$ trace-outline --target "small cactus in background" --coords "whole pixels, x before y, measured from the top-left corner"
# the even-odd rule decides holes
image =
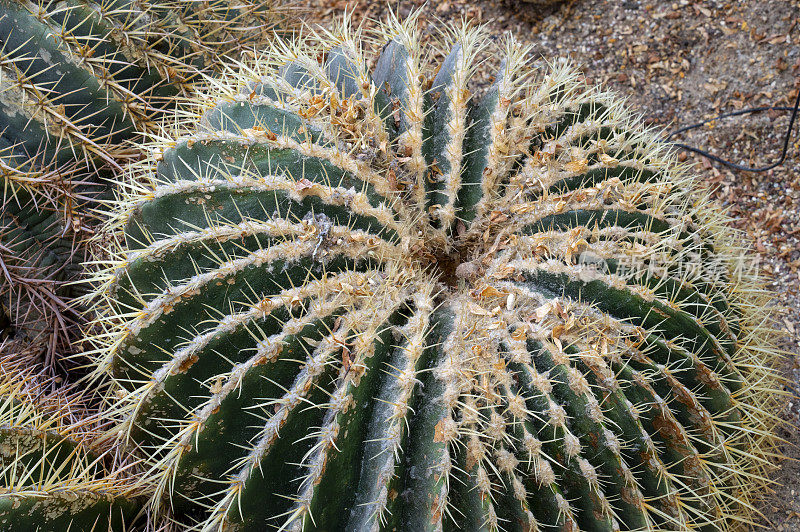
[[[759,287],[724,216],[697,187],[697,180],[609,94],[584,86],[568,65],[536,70],[527,65],[527,50],[508,38],[495,80],[478,95],[467,90],[487,40],[478,29],[456,29],[437,48],[422,49],[414,18],[384,25],[386,42],[370,75],[360,36],[345,27],[297,48],[278,46],[239,79],[238,89],[219,82],[215,105],[206,109],[193,132],[154,149],[133,180],[151,187],[133,190],[107,229],[120,247],[96,278],[98,298],[107,303],[97,323],[98,376],[111,374],[115,380],[108,412],[119,424],[109,433],[148,460],[157,488],[151,504],[187,527],[206,530],[598,530],[729,530],[749,521],[751,503],[770,469],[777,384],[766,294]],[[447,57],[432,67],[425,62],[439,51]]]
[[[191,86],[200,73],[219,67],[220,58],[261,42],[286,13],[271,2],[242,0],[216,1],[121,2],[116,0],[55,2],[47,1],[1,0],[0,5],[0,204],[0,259],[5,266],[0,275],[0,321],[5,318],[7,331],[16,338],[25,337],[33,343],[45,344],[49,354],[65,345],[65,337],[74,318],[64,302],[75,292],[63,284],[74,279],[85,256],[79,242],[90,232],[97,205],[91,201],[107,191],[108,179],[127,160],[140,156],[132,141],[157,130],[167,111],[176,109],[176,99],[188,98]]]
[[[56,394],[50,389],[53,384],[49,378],[5,358],[0,363],[0,530],[18,532],[79,530],[100,532],[129,530],[143,510],[143,500],[135,480],[121,468],[112,473],[105,467],[110,458],[91,450],[91,438],[94,432],[92,421],[81,419],[79,400],[76,395],[62,389]]]

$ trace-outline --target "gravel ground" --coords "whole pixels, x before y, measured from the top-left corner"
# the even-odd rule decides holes
[[[305,0],[300,3],[309,9],[305,22],[327,26],[348,10],[356,23],[371,27],[391,10],[404,17],[415,7],[423,10],[418,23],[426,35],[433,35],[440,21],[456,22],[464,18],[487,26],[492,37],[509,31],[532,46],[535,54],[544,58],[570,57],[590,82],[601,84],[628,98],[631,107],[643,115],[646,122],[668,131],[724,113],[754,106],[791,106],[800,86],[800,2],[783,0],[697,1],[658,2],[637,0],[596,2],[588,0],[554,1],[550,0],[485,2],[470,0],[405,1],[395,2],[328,0]],[[775,492],[768,494],[762,509],[764,529],[780,531],[800,530],[800,365],[797,360],[800,352],[800,164],[798,125],[785,164],[765,173],[734,172],[695,156],[697,167],[714,191],[718,201],[728,207],[736,225],[749,235],[780,307],[780,325],[785,331],[787,392],[790,396],[780,435],[785,439],[783,467],[776,475]],[[762,166],[778,160],[790,113],[766,112],[717,121],[678,139],[747,166]],[[490,61],[477,77],[478,85],[492,72]],[[685,152],[680,157],[695,157]]]

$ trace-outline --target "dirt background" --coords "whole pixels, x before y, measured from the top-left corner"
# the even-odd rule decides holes
[[[303,18],[308,24],[328,26],[347,10],[355,23],[373,27],[391,11],[403,17],[420,8],[419,28],[430,37],[440,25],[465,19],[488,27],[490,38],[498,38],[510,30],[520,40],[532,45],[535,56],[551,60],[568,56],[584,73],[588,81],[608,87],[629,100],[630,106],[650,124],[669,131],[727,112],[758,106],[791,106],[800,86],[800,4],[797,0],[679,1],[622,0],[612,1],[572,0],[495,1],[453,0],[387,2],[340,0],[300,0],[299,5],[308,9]],[[787,404],[780,436],[786,440],[781,470],[776,474],[774,492],[767,494],[761,509],[763,530],[800,531],[800,363],[800,278],[800,125],[796,123],[787,161],[779,167],[763,173],[732,171],[685,152],[681,156],[695,159],[699,171],[741,228],[750,236],[781,310],[778,314],[781,328],[787,333],[784,343]],[[766,112],[717,121],[677,139],[735,162],[760,167],[778,160],[789,121],[789,112]],[[494,72],[490,61],[475,75],[480,85]]]

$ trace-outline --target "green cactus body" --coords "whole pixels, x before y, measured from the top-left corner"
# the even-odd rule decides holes
[[[13,324],[12,333],[36,337],[66,327],[48,318],[47,308],[62,309],[59,299],[76,295],[64,283],[73,279],[85,256],[77,243],[86,236],[98,205],[93,199],[111,199],[111,175],[127,160],[141,156],[133,143],[157,131],[168,112],[176,109],[179,100],[188,98],[191,87],[201,72],[217,67],[221,57],[261,41],[283,14],[270,2],[230,1],[194,2],[136,2],[120,0],[50,2],[46,1],[4,0],[0,2],[0,179],[2,215],[0,222],[0,257],[7,266],[0,283],[0,303]]]
[[[89,432],[83,424],[76,422],[70,411],[70,397],[50,395],[37,376],[27,369],[8,368],[4,360],[0,384],[0,530],[40,532],[68,530],[102,531],[131,529],[142,510],[145,499],[136,493],[135,482],[121,474],[113,475],[106,468],[107,458],[90,450],[86,442]]]
[[[256,41],[276,15],[266,2],[143,2],[109,1],[29,2],[17,0],[4,0],[1,5],[0,40],[2,44],[3,96],[5,105],[0,116],[5,138],[14,145],[3,162],[12,168],[24,166],[32,157],[40,157],[38,164],[56,162],[64,165],[78,157],[105,159],[116,165],[121,157],[132,150],[122,142],[131,139],[133,133],[154,130],[159,111],[174,105],[174,97],[186,94],[187,85],[222,54]],[[245,36],[241,26],[250,25],[254,30]]]
[[[370,75],[356,36],[345,29],[324,44],[326,56],[293,54],[284,65],[223,94],[198,122],[197,131],[163,148],[141,167],[153,190],[130,198],[112,227],[125,230],[116,263],[98,276],[98,295],[108,302],[99,371],[112,373],[124,398],[116,409],[121,427],[161,481],[152,502],[185,526],[206,530],[593,530],[730,530],[747,521],[750,500],[763,481],[772,442],[773,350],[757,280],[733,269],[739,256],[722,214],[708,205],[690,174],[609,95],[583,86],[565,65],[538,74],[526,65],[527,50],[509,40],[493,84],[477,96],[466,90],[482,49],[480,31],[455,30],[436,74],[430,78],[412,21],[386,25],[388,40]]]

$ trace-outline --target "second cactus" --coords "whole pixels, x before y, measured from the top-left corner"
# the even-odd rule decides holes
[[[102,0],[90,1],[1,0],[0,9],[0,247],[0,335],[15,338],[19,349],[44,346],[50,356],[67,349],[76,316],[67,308],[77,289],[70,285],[86,256],[82,242],[91,232],[98,208],[97,198],[112,199],[112,177],[126,161],[141,156],[134,144],[158,130],[161,122],[189,96],[191,85],[202,72],[215,70],[224,56],[265,40],[265,36],[285,14],[273,2],[244,0],[199,2]]]

